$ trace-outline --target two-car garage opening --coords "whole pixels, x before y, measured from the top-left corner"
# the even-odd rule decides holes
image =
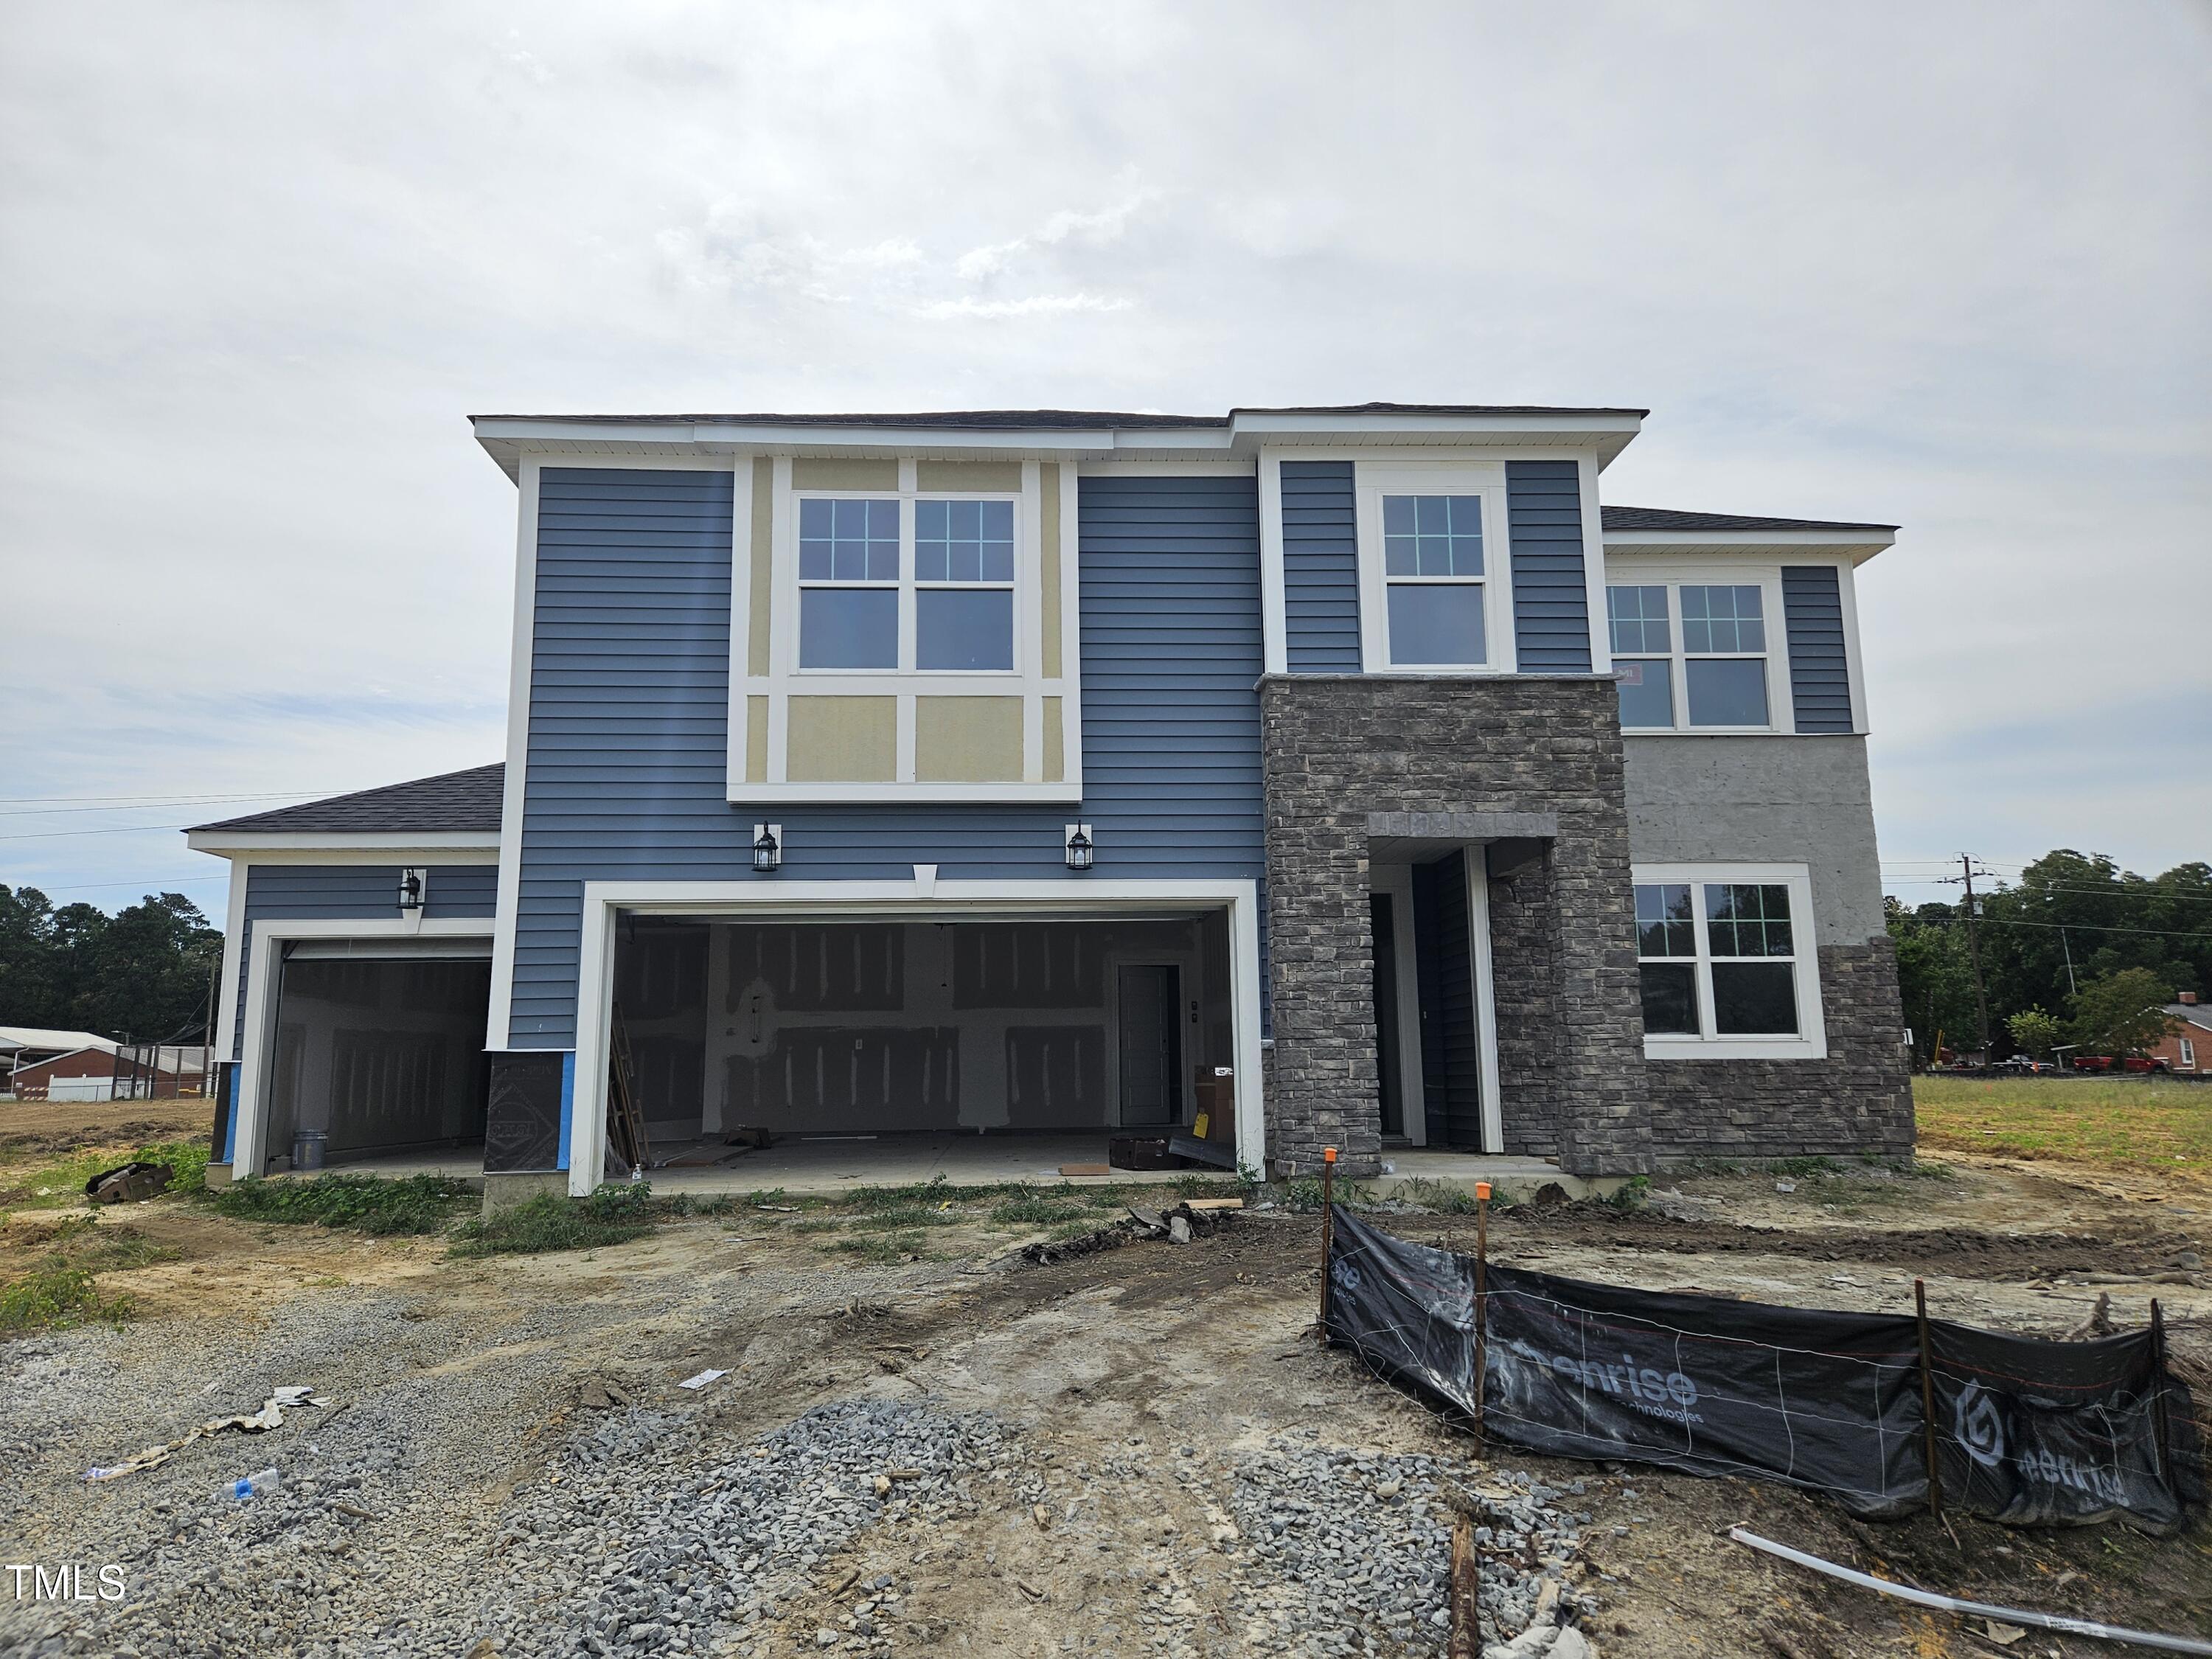
[[[1211,1082],[1233,1067],[1236,1046],[1229,921],[1224,912],[1161,909],[1107,916],[968,921],[955,915],[842,919],[617,915],[614,925],[611,1031],[630,1055],[641,1111],[656,1153],[686,1146],[717,1149],[735,1131],[762,1128],[783,1144],[863,1138],[986,1136],[1035,1138],[1041,1150],[1079,1161],[1105,1162],[1109,1138],[1125,1132],[1186,1132],[1210,1104],[1209,1138],[1228,1146],[1234,1131],[1224,1110],[1231,1085]]]

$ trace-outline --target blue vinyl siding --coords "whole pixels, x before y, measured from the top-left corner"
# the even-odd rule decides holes
[[[1839,574],[1833,566],[1785,567],[1781,571],[1785,628],[1796,728],[1800,734],[1849,733],[1854,729]]]
[[[574,1044],[582,887],[586,879],[749,880],[750,823],[769,816],[784,826],[783,879],[909,879],[915,863],[936,863],[944,879],[1066,879],[1062,826],[1079,816],[1094,826],[1103,877],[1259,878],[1262,859],[1258,702],[1254,684],[1261,669],[1256,488],[1251,478],[1127,477],[1084,479],[1079,490],[1080,663],[1085,798],[1082,805],[732,805],[726,793],[732,560],[732,478],[724,472],[564,468],[541,473],[536,608],[510,1042],[519,1048]]]
[[[246,895],[239,960],[240,991],[233,1033],[234,1055],[242,1045],[254,924],[258,921],[335,920],[395,921],[398,916],[398,888],[402,866],[398,865],[326,866],[257,863],[246,868]],[[495,866],[429,866],[424,912],[426,919],[493,917],[495,908],[499,872]]]
[[[1359,673],[1362,668],[1353,464],[1347,462],[1285,462],[1280,465],[1286,667],[1291,673]]]
[[[1584,556],[1578,464],[1571,460],[1510,461],[1506,464],[1515,634],[1519,672],[1589,672],[1592,667],[1587,577]]]

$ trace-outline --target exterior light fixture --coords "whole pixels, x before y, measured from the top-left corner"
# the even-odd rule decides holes
[[[1066,866],[1072,870],[1083,871],[1091,868],[1094,863],[1096,848],[1089,824],[1069,824],[1066,826],[1065,854]]]
[[[753,826],[752,861],[756,872],[771,872],[779,868],[782,860],[781,825],[774,823],[757,823]]]
[[[422,911],[425,902],[427,889],[427,871],[422,868],[402,868],[398,890],[398,907],[403,913]]]

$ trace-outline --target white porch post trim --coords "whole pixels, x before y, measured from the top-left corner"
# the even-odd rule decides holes
[[[533,662],[536,556],[541,465],[536,456],[524,455],[520,465],[516,578],[511,655],[507,738],[504,775],[495,923],[485,1046],[490,1051],[509,1047],[512,992],[515,963]]]

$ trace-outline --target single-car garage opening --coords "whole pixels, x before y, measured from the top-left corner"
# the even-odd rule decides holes
[[[270,1068],[264,1168],[271,1172],[397,1158],[470,1168],[480,1166],[486,1115],[488,1067],[483,1046],[491,966],[484,952],[380,950],[374,955],[349,942],[316,942],[294,945],[284,957],[277,987]]]
[[[1209,1104],[1208,1139],[1227,1149],[1234,1139],[1228,1104],[1235,1045],[1228,917],[1218,910],[1044,920],[735,920],[621,915],[615,924],[611,1025],[617,1054],[626,1044],[655,1162],[714,1163],[738,1130],[764,1129],[782,1146],[869,1138],[1021,1137],[1035,1142],[1039,1162],[1105,1163],[1113,1135],[1188,1133]]]

